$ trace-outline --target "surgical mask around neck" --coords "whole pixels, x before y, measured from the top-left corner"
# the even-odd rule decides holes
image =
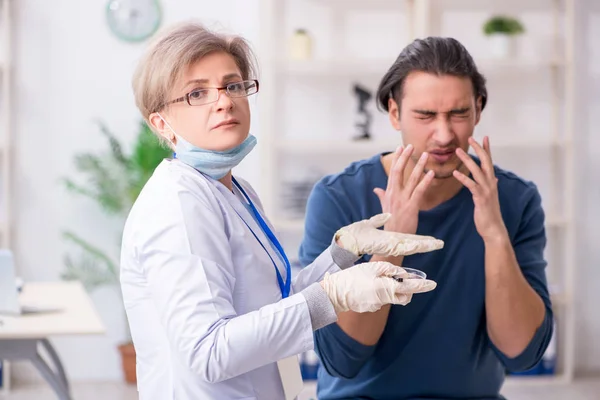
[[[206,150],[198,147],[187,141],[177,134],[162,116],[160,117],[174,134],[177,138],[175,149],[176,158],[216,180],[223,178],[227,173],[241,162],[245,157],[253,149],[257,142],[255,136],[250,135],[239,145],[231,149],[220,151]]]

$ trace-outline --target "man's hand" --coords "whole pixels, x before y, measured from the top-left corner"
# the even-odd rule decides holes
[[[497,348],[510,358],[515,358],[525,350],[534,336],[536,331],[544,322],[546,312],[544,303],[539,295],[527,281],[519,265],[501,214],[496,178],[494,173],[488,137],[484,137],[483,148],[471,137],[469,142],[481,160],[481,168],[463,151],[459,149],[455,152],[470,171],[473,179],[458,171],[454,171],[454,176],[472,192],[474,204],[474,220],[477,231],[483,239],[485,247],[485,304],[488,335]],[[538,245],[530,244],[535,249]]]
[[[386,189],[377,188],[373,190],[381,202],[383,212],[392,214],[392,218],[386,222],[384,230],[389,231],[413,234],[417,232],[419,207],[423,196],[426,190],[431,183],[434,177],[433,170],[424,174],[424,169],[428,157],[427,153],[423,153],[409,177],[405,180],[405,168],[413,151],[412,145],[408,145],[405,150],[400,146],[394,155]]]
[[[477,231],[486,243],[487,242],[507,237],[507,231],[501,213],[499,201],[497,184],[498,180],[495,176],[491,155],[489,142],[489,138],[486,135],[483,142],[483,148],[471,137],[468,142],[473,148],[481,161],[481,169],[471,157],[460,148],[456,150],[456,154],[470,171],[473,178],[473,180],[457,170],[453,172],[454,177],[458,180],[471,191],[474,203],[474,220]]]

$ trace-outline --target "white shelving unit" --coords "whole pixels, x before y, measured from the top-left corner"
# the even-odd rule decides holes
[[[11,112],[11,71],[12,65],[11,54],[11,0],[0,0],[0,85],[0,124],[1,128],[0,139],[0,211],[0,248],[11,248],[11,218],[12,214],[11,205],[12,192],[11,187],[12,168],[11,163],[12,147]],[[0,389],[0,393],[7,393],[10,388],[10,367],[8,361],[2,361],[2,385]]]
[[[540,0],[522,1],[512,0],[503,2],[459,0],[427,0],[419,2],[422,8],[421,12],[426,15],[424,31],[431,35],[440,35],[444,12],[468,11],[527,16],[545,14],[548,25],[543,27],[545,35],[539,33],[538,37],[546,39],[549,46],[545,55],[522,60],[518,59],[505,63],[498,63],[490,60],[479,64],[489,83],[497,86],[519,74],[529,74],[534,77],[547,76],[545,84],[550,96],[545,100],[549,105],[547,116],[550,121],[550,128],[543,139],[552,144],[548,160],[540,162],[538,169],[547,169],[551,178],[545,188],[537,182],[541,190],[547,189],[546,196],[543,200],[547,219],[546,227],[549,240],[547,248],[549,263],[548,270],[551,287],[558,284],[561,290],[553,295],[553,306],[558,325],[557,331],[558,345],[558,373],[551,376],[527,376],[511,377],[506,385],[543,385],[569,383],[573,378],[575,367],[575,311],[573,295],[576,264],[575,250],[574,189],[574,138],[574,53],[575,41],[574,0]],[[528,150],[541,149],[544,143],[531,141]],[[498,144],[499,138],[493,138],[492,149],[503,145]],[[545,89],[531,82],[531,91]],[[524,148],[517,141],[515,150]],[[513,170],[522,174],[517,165]],[[551,248],[558,252],[551,255]],[[526,139],[528,132],[522,132]]]
[[[286,164],[294,160],[296,171],[327,163],[335,157],[339,163],[322,173],[340,172],[339,166],[386,151],[393,151],[400,143],[400,135],[391,131],[378,133],[376,123],[372,124],[374,138],[366,142],[352,141],[349,135],[340,136],[333,125],[323,127],[316,124],[306,135],[298,134],[296,124],[304,125],[305,121],[293,118],[296,110],[285,101],[289,88],[311,86],[319,89],[308,93],[318,93],[314,106],[319,117],[327,113],[330,103],[346,101],[352,94],[339,92],[340,82],[349,87],[354,82],[367,80],[374,93],[378,82],[402,48],[414,38],[438,35],[455,37],[470,49],[469,45],[452,31],[443,31],[448,14],[466,13],[476,17],[506,14],[549,20],[540,33],[526,23],[526,38],[545,39],[548,51],[541,57],[526,56],[507,60],[493,60],[471,50],[478,67],[486,77],[490,94],[490,104],[481,119],[500,118],[509,122],[514,115],[500,111],[503,105],[510,108],[511,104],[493,104],[499,91],[489,87],[510,84],[516,77],[533,76],[520,91],[548,93],[542,100],[547,110],[537,114],[540,124],[525,127],[514,135],[506,135],[505,127],[496,128],[493,124],[476,128],[475,137],[485,134],[490,136],[493,155],[502,153],[517,158],[516,166],[507,167],[520,175],[529,178],[524,165],[527,158],[539,157],[538,171],[548,171],[549,181],[540,182],[533,178],[542,193],[546,217],[546,226],[549,239],[548,249],[559,253],[548,257],[550,286],[560,285],[560,290],[552,295],[554,309],[558,324],[558,369],[556,375],[508,377],[506,385],[545,385],[569,383],[574,375],[575,329],[573,292],[575,275],[574,176],[574,14],[575,0],[377,0],[261,0],[261,30],[259,60],[261,64],[260,135],[263,179],[260,189],[263,202],[276,227],[283,236],[301,237],[304,222],[301,216],[286,214],[280,195],[286,174]],[[395,43],[388,40],[389,54],[379,58],[361,58],[362,52],[349,52],[342,44],[340,27],[347,27],[342,21],[345,15],[352,12],[362,15],[368,25],[372,13],[384,18],[401,13],[397,24],[404,32]],[[331,38],[313,37],[316,47],[313,59],[300,61],[287,59],[286,44],[295,28],[324,29]],[[307,26],[295,25],[288,8],[298,15],[300,6],[310,8],[310,18],[304,20]],[[388,118],[372,108],[373,118]],[[370,25],[358,33],[370,34]],[[478,24],[478,35],[480,40],[485,40]],[[343,120],[347,114],[329,116]],[[312,394],[315,388],[308,383],[307,390]],[[305,113],[304,118],[309,119],[313,116]],[[502,161],[495,158],[499,165],[504,166]],[[382,26],[390,26],[388,19]],[[356,108],[352,102],[347,108]],[[497,106],[500,110],[487,110]],[[513,102],[520,103],[518,96]]]

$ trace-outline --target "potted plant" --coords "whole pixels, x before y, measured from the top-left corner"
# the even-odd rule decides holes
[[[172,150],[163,146],[144,121],[139,123],[139,131],[130,155],[125,153],[119,140],[102,122],[98,122],[100,130],[108,142],[108,149],[97,154],[91,153],[76,154],[74,162],[76,170],[85,177],[80,183],[68,178],[63,179],[66,188],[72,193],[84,196],[94,200],[104,213],[120,222],[124,222],[126,217],[144,185],[160,162],[172,154]],[[100,286],[119,284],[119,269],[118,264],[120,249],[120,234],[116,241],[117,245],[110,254],[71,231],[64,231],[63,236],[78,251],[74,256],[73,253],[64,255],[64,270],[61,278],[68,280],[79,280],[90,291]],[[125,380],[129,383],[136,383],[135,362],[135,353],[128,329],[127,338],[119,347]]]
[[[483,27],[483,32],[489,38],[491,55],[495,58],[505,58],[513,56],[515,52],[515,37],[525,31],[523,26],[520,21],[515,18],[501,15],[497,15],[492,17],[486,21]]]

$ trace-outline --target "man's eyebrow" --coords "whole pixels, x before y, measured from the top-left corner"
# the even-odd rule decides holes
[[[438,112],[430,110],[424,109],[414,109],[413,112],[419,114],[427,116],[432,116],[437,114]],[[467,112],[472,108],[469,107],[465,107],[461,108],[453,109],[447,112],[449,114],[463,114]]]
[[[469,107],[462,107],[464,108],[453,109],[448,112],[451,114],[463,114],[469,111],[470,111],[471,108]]]
[[[437,113],[437,112],[430,110],[413,109],[412,111],[415,113],[423,115],[431,116],[432,115],[436,115]]]

